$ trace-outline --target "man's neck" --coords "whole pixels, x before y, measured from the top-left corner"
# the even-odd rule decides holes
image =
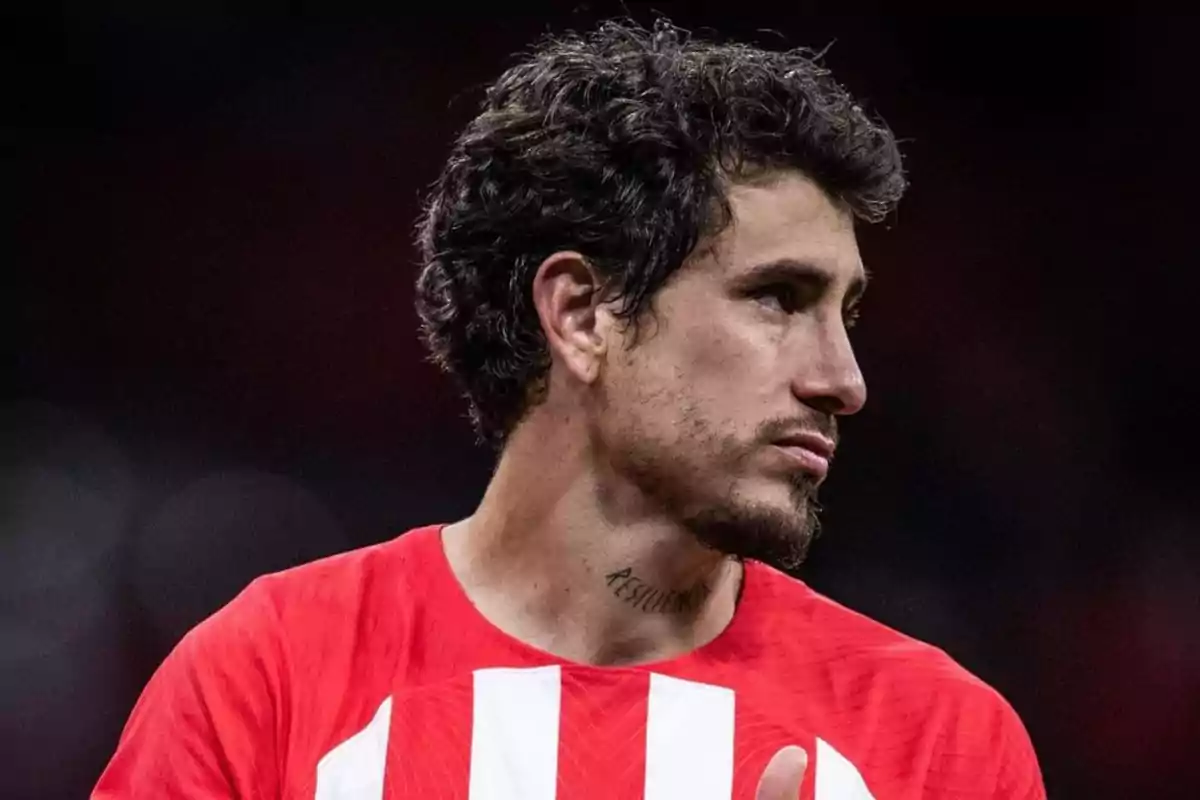
[[[669,520],[638,512],[637,502],[624,502],[615,516],[611,504],[602,504],[600,496],[614,487],[602,486],[582,453],[540,442],[534,452],[526,441],[509,444],[475,515],[446,528],[443,541],[451,568],[477,609],[499,629],[531,645],[573,661],[603,665],[645,663],[679,656],[714,639],[732,619],[741,579],[741,564],[701,546],[688,532]],[[558,453],[553,464],[546,463],[545,453]]]

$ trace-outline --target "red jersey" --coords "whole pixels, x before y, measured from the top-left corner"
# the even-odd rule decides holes
[[[354,800],[463,798],[467,800],[633,799],[658,800],[751,800],[767,760],[781,747],[798,743],[810,756],[801,796],[809,800],[980,798],[1040,800],[1045,796],[1037,760],[1021,722],[1001,696],[939,651],[838,605],[794,579],[757,562],[747,562],[741,600],[729,625],[714,641],[679,658],[633,667],[596,667],[569,662],[511,638],[484,619],[463,592],[445,559],[439,527],[427,527],[393,540],[258,579],[224,608],[190,632],[163,663],[139,699],[112,759],[93,793],[93,800],[187,798]]]

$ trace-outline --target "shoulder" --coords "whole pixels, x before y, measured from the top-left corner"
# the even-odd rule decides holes
[[[775,632],[773,638],[784,659],[818,659],[824,664],[885,680],[908,693],[947,692],[995,701],[999,695],[940,648],[904,633],[848,607],[816,591],[802,581],[761,564],[754,564],[755,578],[759,584],[759,609],[765,630]]]
[[[898,743],[904,743],[905,762],[924,761],[930,787],[937,786],[950,793],[966,788],[966,784],[995,787],[995,797],[1020,798],[1044,797],[1037,760],[1022,720],[1004,696],[941,649],[899,631],[820,594],[801,581],[759,564],[755,566],[762,589],[764,629],[774,631],[775,657],[785,664],[804,664],[827,685],[827,718],[857,735],[863,733],[863,711],[875,721],[869,727],[874,746],[895,753]]]
[[[319,623],[325,615],[341,616],[365,605],[375,605],[408,595],[422,575],[428,572],[425,563],[440,526],[428,526],[414,529],[388,541],[336,554],[282,571],[262,576],[254,581],[235,602],[272,609],[283,625]]]
[[[380,619],[388,618],[389,630],[398,634],[405,628],[404,616],[421,592],[415,583],[423,573],[422,554],[438,531],[437,527],[415,529],[387,542],[348,551],[255,579],[227,604],[192,629],[177,646],[175,657],[200,665],[218,663],[227,671],[241,668],[252,673],[276,676],[282,691],[293,679],[307,682],[327,667],[350,669],[349,657],[357,655],[373,656],[373,650],[395,639],[373,635]]]
[[[243,797],[278,796],[285,778],[279,764],[322,752],[374,713],[385,690],[385,676],[366,671],[354,660],[361,646],[380,639],[363,620],[377,615],[386,587],[402,592],[408,563],[419,561],[418,552],[437,529],[418,529],[387,543],[345,553],[255,580],[229,603],[195,627],[176,646],[148,683],[127,723],[117,750],[96,787],[94,797],[167,796]],[[312,778],[307,770],[298,780],[305,786]]]

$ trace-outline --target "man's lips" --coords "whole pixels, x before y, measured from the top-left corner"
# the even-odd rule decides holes
[[[826,476],[837,445],[834,442],[821,434],[810,432],[798,432],[776,440],[771,444],[805,471],[822,481]]]

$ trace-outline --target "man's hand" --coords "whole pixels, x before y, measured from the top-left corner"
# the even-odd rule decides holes
[[[756,792],[756,800],[797,800],[807,764],[807,753],[799,746],[788,746],[777,752],[765,768]]]

